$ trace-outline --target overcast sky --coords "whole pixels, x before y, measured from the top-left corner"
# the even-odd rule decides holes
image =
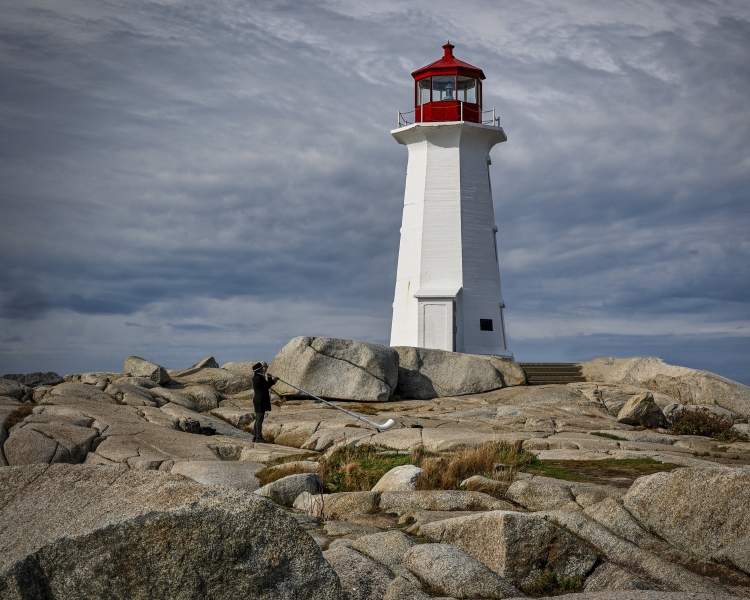
[[[388,343],[407,160],[406,149],[390,137],[398,112],[413,109],[411,71],[439,58],[447,38],[456,45],[455,56],[485,70],[484,108],[496,107],[509,140],[493,149],[492,179],[509,347],[521,361],[579,361],[601,356],[659,356],[671,363],[708,369],[750,385],[750,4],[746,1],[419,1],[182,1],[4,0],[0,9],[0,372],[121,370],[124,358],[134,353],[171,368],[183,368],[210,354],[222,362],[271,358],[294,335],[334,336]]]

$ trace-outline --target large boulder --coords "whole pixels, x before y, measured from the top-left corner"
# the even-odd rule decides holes
[[[196,410],[200,412],[204,412],[212,410],[218,407],[222,399],[222,394],[218,392],[215,388],[208,385],[196,384],[179,389],[175,391],[181,396],[193,404]],[[185,406],[186,403],[177,402]],[[175,390],[168,390],[174,392]]]
[[[297,497],[293,504],[294,508],[316,518],[335,519],[343,519],[358,515],[368,514],[376,510],[378,503],[378,494],[374,492],[362,491],[364,492],[345,492],[321,495],[304,492]]]
[[[533,511],[554,509],[575,502],[572,492],[568,486],[557,485],[544,479],[519,479],[512,483],[506,492],[505,497],[509,500],[529,510]]]
[[[657,358],[634,358],[624,359],[598,358],[588,362],[581,363],[582,372],[588,381],[632,385],[668,395],[683,404],[704,405],[718,405],[750,418],[750,387],[706,371],[670,365]]]
[[[430,399],[438,397],[447,397],[481,393],[504,387],[503,376],[486,357],[434,349],[409,347],[393,347],[398,353],[399,365],[397,395],[402,398],[417,399]]]
[[[641,425],[651,429],[660,427],[664,427],[668,424],[662,411],[654,400],[653,394],[649,392],[644,392],[629,399],[618,412],[617,419],[619,423],[637,426]]]
[[[339,581],[312,538],[288,515],[248,493],[237,490],[207,487],[181,477],[152,472],[125,471],[86,465],[57,465],[0,469],[0,595],[3,599],[52,598],[98,599],[104,597],[138,600],[154,598],[199,598],[287,600],[317,599],[346,600]]]
[[[269,372],[307,391],[325,398],[364,401],[388,401],[395,389],[398,381],[398,355],[394,349],[374,343],[336,338],[297,337],[290,341],[271,362]],[[278,395],[300,395],[299,391],[279,381],[273,388]]]
[[[459,599],[470,599],[477,598],[499,600],[506,598],[523,596],[522,592],[507,582],[502,577],[482,563],[458,548],[445,544],[419,544],[407,551],[404,557],[404,566],[408,569],[429,589],[434,593]]]
[[[373,487],[372,491],[377,492],[412,491],[416,489],[416,484],[424,469],[409,464],[395,467],[386,472]]]
[[[750,532],[750,467],[741,468],[708,467],[704,468],[683,468],[668,472],[663,472],[637,479],[623,498],[624,507],[647,529],[683,551],[709,559],[721,559],[723,550],[733,545]]]
[[[161,385],[166,383],[171,379],[166,369],[156,364],[136,356],[129,356],[124,362],[123,374],[135,377],[144,377],[153,381]]]
[[[586,575],[594,565],[598,555],[573,536],[537,515],[505,511],[492,511],[475,515],[429,523],[420,527],[420,535],[434,542],[451,544],[458,547],[482,562],[509,582],[518,587],[525,588],[538,582],[546,570],[551,570],[559,577],[571,578]]]
[[[501,375],[505,387],[521,386],[526,384],[526,374],[522,367],[516,362],[492,355],[480,355],[490,362]]]
[[[322,494],[323,490],[323,485],[321,477],[316,473],[304,473],[286,476],[281,478],[262,487],[255,491],[257,495],[268,498],[278,504],[291,507],[294,505],[296,499],[304,492],[313,495]]]

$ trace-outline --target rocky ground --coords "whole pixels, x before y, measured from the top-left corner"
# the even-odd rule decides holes
[[[667,365],[657,359],[599,359],[581,365],[586,382],[529,386],[519,365],[499,359],[327,338],[294,338],[273,361],[270,372],[380,424],[392,418],[397,426],[382,432],[279,383],[263,432],[268,443],[252,443],[252,361],[219,365],[210,358],[182,371],[170,371],[137,357],[128,357],[122,373],[8,375],[0,381],[0,598],[221,598],[480,599],[579,593],[581,598],[683,598],[750,597],[750,388],[709,373]],[[424,457],[442,461],[491,442],[533,457],[523,465],[499,463],[449,489],[425,489]],[[333,491],[324,465],[347,448],[361,447],[404,460],[374,485],[360,491]],[[669,434],[670,417],[692,411],[732,426],[721,438]],[[261,486],[275,468],[291,474]]]

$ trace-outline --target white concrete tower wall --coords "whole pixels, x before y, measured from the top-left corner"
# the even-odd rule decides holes
[[[390,345],[426,346],[466,352],[489,354],[508,354],[505,340],[501,305],[502,301],[493,227],[495,223],[488,169],[489,152],[493,145],[506,140],[503,129],[471,123],[442,122],[411,125],[392,131],[394,138],[408,148],[409,154]],[[453,334],[447,341],[441,324],[435,331],[435,315],[445,315],[447,329]],[[493,331],[480,331],[479,319],[492,319]]]
[[[494,145],[507,139],[503,131],[498,128],[465,123],[461,126],[460,153],[460,166],[462,262],[463,272],[462,315],[463,321],[461,346],[464,352],[480,354],[507,354],[507,345],[505,337],[499,267],[495,239],[496,227],[489,173],[490,151]],[[480,319],[492,319],[492,331],[481,331]]]

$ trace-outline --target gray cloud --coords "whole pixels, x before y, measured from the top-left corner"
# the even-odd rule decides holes
[[[186,366],[210,353],[227,360],[271,356],[293,335],[338,335],[388,343],[406,163],[406,151],[389,137],[397,112],[413,104],[410,71],[437,58],[446,37],[457,43],[456,55],[485,69],[485,105],[498,107],[509,141],[493,150],[492,173],[510,343],[519,359],[577,360],[592,353],[643,355],[656,350],[680,365],[698,361],[688,348],[704,346],[730,360],[707,359],[722,374],[750,383],[739,356],[750,356],[750,213],[747,209],[750,184],[750,10],[738,3],[631,2],[611,7],[582,0],[556,8],[544,2],[472,3],[469,11],[446,2],[377,3],[339,2],[96,3],[72,0],[53,3],[15,0],[0,8],[0,255],[0,363],[6,371],[114,369],[128,354],[139,353],[172,367]]]

